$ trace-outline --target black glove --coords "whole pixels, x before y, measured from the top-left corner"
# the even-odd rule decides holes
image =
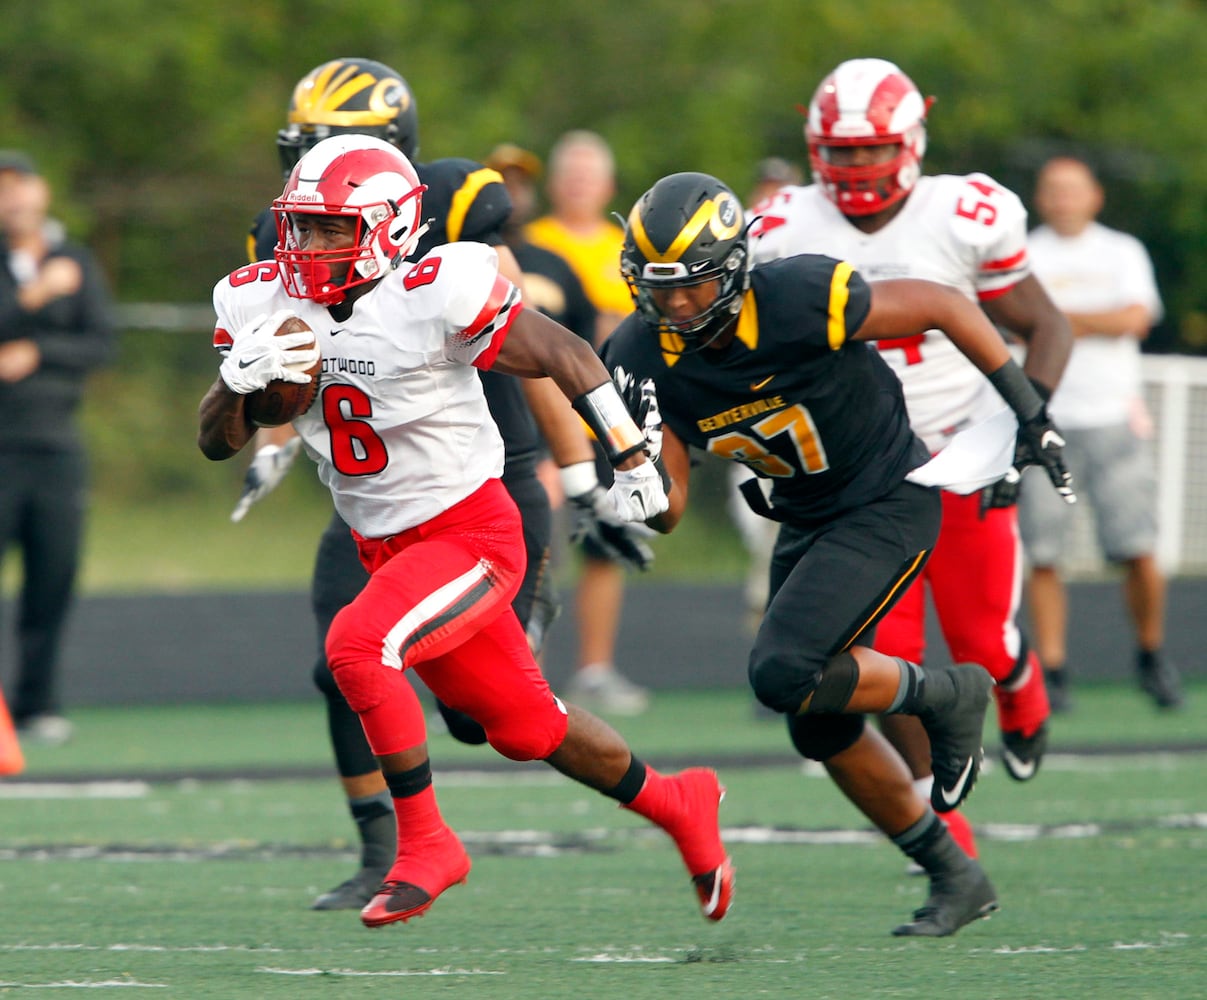
[[[1028,466],[1035,465],[1043,467],[1056,490],[1065,502],[1071,504],[1077,502],[1071,475],[1064,463],[1062,451],[1065,441],[1049,418],[1045,407],[1030,420],[1020,423],[1013,464],[1002,479],[981,490],[980,513],[982,518],[988,510],[1014,506],[1017,502],[1021,485],[1021,471]]]
[[[1066,503],[1071,504],[1077,502],[1071,475],[1064,463],[1063,448],[1066,442],[1048,416],[1046,407],[1028,421],[1020,423],[1013,470],[1020,473],[1026,466],[1035,465],[1044,469],[1057,492]]]
[[[1021,481],[1021,475],[1016,467],[1012,466],[1003,478],[981,490],[980,497],[979,516],[983,519],[988,511],[994,509],[1008,508],[1016,505],[1020,491]]]
[[[653,564],[654,552],[641,538],[653,532],[643,524],[621,521],[609,498],[607,489],[597,483],[589,491],[567,498],[575,520],[571,533],[571,540],[577,543],[589,538],[608,559],[645,571]]]

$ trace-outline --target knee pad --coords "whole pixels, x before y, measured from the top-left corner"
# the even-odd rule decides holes
[[[830,658],[823,669],[820,681],[813,693],[808,712],[812,714],[838,714],[844,712],[857,686],[859,678],[859,669],[858,662],[852,654],[844,651]]]
[[[543,760],[555,752],[565,739],[568,725],[568,718],[560,701],[552,699],[546,711],[536,712],[512,711],[505,718],[486,720],[483,724],[489,744],[499,753],[510,760],[519,761]]]
[[[802,672],[802,664],[797,661],[785,663],[783,658],[772,656],[760,656],[757,649],[751,654],[748,669],[749,683],[757,699],[767,707],[784,714],[793,714],[797,712],[805,698],[814,691],[821,677],[820,665],[815,671]]]
[[[333,620],[326,637],[326,659],[335,683],[351,708],[360,715],[380,705],[386,698],[398,672],[380,663],[380,650],[365,650],[362,641],[358,643],[353,618],[345,607]]]
[[[331,670],[324,656],[319,656],[315,663],[312,672],[312,680],[317,689],[329,700],[334,697],[342,697]]]
[[[864,716],[856,714],[844,715],[816,715],[811,713],[789,716],[788,721],[789,735],[796,750],[804,758],[820,762],[825,761],[854,745],[862,735],[865,723]]]

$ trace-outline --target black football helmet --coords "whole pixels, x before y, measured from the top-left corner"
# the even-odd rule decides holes
[[[675,334],[683,340],[682,353],[692,353],[707,346],[726,330],[742,307],[743,296],[749,285],[749,258],[745,218],[739,199],[727,185],[706,173],[684,172],[663,177],[637,201],[627,220],[620,267],[635,302],[645,319],[661,332]],[[716,298],[706,310],[687,319],[671,321],[658,310],[650,291],[655,289],[699,284],[716,278],[720,284]]]
[[[287,176],[303,154],[323,139],[342,133],[364,134],[379,138],[399,148],[408,159],[413,161],[418,151],[418,117],[415,99],[406,81],[398,72],[381,63],[361,58],[340,58],[320,65],[305,75],[295,86],[287,114],[287,126],[278,132],[277,143],[283,170]]]

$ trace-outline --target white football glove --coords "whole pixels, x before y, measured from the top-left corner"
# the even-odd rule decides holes
[[[613,484],[607,494],[619,518],[627,522],[643,522],[669,509],[669,502],[658,471],[652,462],[647,461],[631,469],[615,471]]]
[[[281,309],[269,316],[259,314],[234,333],[232,345],[220,366],[219,374],[231,391],[243,395],[262,389],[276,379],[302,384],[309,382],[312,378],[301,369],[313,364],[319,356],[313,332],[307,330],[276,337],[276,331],[287,318],[297,315],[291,310]],[[308,346],[309,350],[292,350]]]
[[[257,450],[245,474],[243,489],[236,506],[231,515],[231,522],[240,522],[252,506],[279,485],[301,448],[301,439],[295,436],[282,446],[268,445]]]

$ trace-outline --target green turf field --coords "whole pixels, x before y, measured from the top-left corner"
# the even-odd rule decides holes
[[[1003,910],[950,940],[902,942],[887,932],[924,898],[925,880],[905,875],[903,858],[864,825],[824,776],[787,755],[780,723],[756,720],[744,692],[661,693],[646,716],[616,722],[638,751],[659,766],[715,761],[729,790],[721,815],[738,873],[738,898],[728,919],[716,927],[699,918],[687,878],[669,841],[608,801],[534,765],[504,765],[487,750],[460,747],[439,735],[431,740],[443,810],[476,859],[468,884],[450,890],[422,920],[370,932],[350,913],[312,913],[308,901],[352,871],[351,827],[330,771],[319,704],[80,710],[76,741],[60,749],[29,747],[26,774],[0,783],[0,995],[58,996],[82,988],[178,997],[302,997],[675,998],[750,997],[1207,998],[1207,687],[1194,685],[1185,712],[1160,715],[1129,687],[1085,686],[1073,715],[1056,718],[1053,750],[1035,782],[1018,786],[991,766],[967,806]]]

